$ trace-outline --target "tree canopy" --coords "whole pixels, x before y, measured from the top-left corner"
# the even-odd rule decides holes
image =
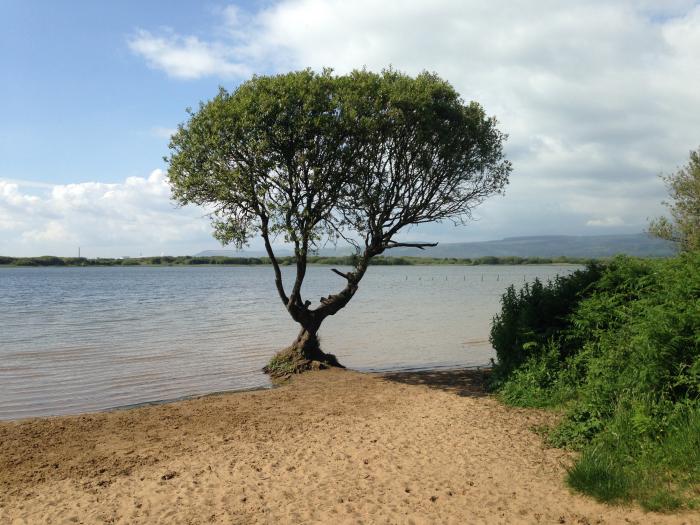
[[[392,70],[375,73],[360,69],[345,75],[307,70],[272,76],[256,76],[229,93],[223,87],[215,97],[199,107],[172,137],[168,171],[174,199],[182,204],[194,203],[209,208],[217,240],[241,247],[256,235],[261,235],[274,268],[278,294],[291,315],[313,339],[323,319],[344,307],[354,294],[371,258],[397,246],[425,246],[430,244],[397,242],[396,235],[408,226],[443,220],[463,222],[470,218],[472,209],[490,195],[502,192],[512,167],[503,154],[504,135],[497,127],[497,122],[476,102],[465,103],[450,84],[433,73],[422,73],[414,77]],[[317,307],[301,297],[308,255],[323,242],[342,240],[356,247],[355,267],[350,273],[333,270],[347,281],[344,290],[321,299]],[[291,290],[285,288],[272,244],[277,237],[294,246],[296,277]]]
[[[673,241],[679,244],[682,251],[700,250],[700,147],[698,150],[690,152],[688,163],[672,174],[663,177],[671,198],[671,202],[665,202],[671,213],[671,219],[664,217],[658,218],[651,222],[649,232],[661,238]]]

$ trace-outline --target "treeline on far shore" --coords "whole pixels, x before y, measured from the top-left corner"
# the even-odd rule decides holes
[[[14,257],[0,256],[0,265],[29,267],[70,266],[128,266],[151,265],[160,266],[183,265],[263,265],[270,264],[270,259],[266,257],[191,256],[160,256],[133,258],[95,258],[44,256],[38,257]],[[396,265],[400,266],[417,265],[522,265],[545,264],[586,264],[594,260],[593,258],[549,257],[486,256],[475,258],[436,258],[414,257],[375,257],[370,261],[370,265]],[[354,264],[355,260],[354,256],[339,256],[333,257],[311,256],[307,259],[309,264],[349,266]],[[290,256],[278,257],[279,264],[290,265],[295,263],[295,258]]]

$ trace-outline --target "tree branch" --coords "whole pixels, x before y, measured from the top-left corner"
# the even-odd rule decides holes
[[[392,241],[388,241],[386,245],[385,244],[385,249],[389,249],[399,247],[410,247],[417,248],[423,250],[427,247],[437,247],[438,243],[404,243]]]
[[[332,268],[331,271],[339,275],[349,281],[350,281],[350,277],[349,275],[338,270],[339,269]]]
[[[280,298],[285,306],[287,308],[289,301],[284,289],[280,267],[276,257],[272,249],[269,239],[267,216],[262,219],[262,235],[267,253],[273,266],[275,277],[275,284]]]

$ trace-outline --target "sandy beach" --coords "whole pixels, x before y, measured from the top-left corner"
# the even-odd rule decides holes
[[[555,415],[541,411],[507,408],[482,391],[482,374],[474,371],[437,371],[379,376],[339,370],[307,373],[274,390],[222,394],[165,404],[86,415],[0,423],[0,523],[159,523],[168,524],[229,523],[452,523],[687,524],[700,523],[698,513],[667,515],[647,513],[636,507],[607,506],[571,492],[564,483],[565,469],[572,459],[569,452],[545,447],[533,428],[552,422]]]

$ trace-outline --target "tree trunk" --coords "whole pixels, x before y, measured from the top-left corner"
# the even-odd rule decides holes
[[[267,238],[264,233],[268,253],[275,269],[278,291],[287,310],[293,319],[301,325],[302,329],[292,345],[278,352],[262,370],[273,378],[284,378],[296,373],[333,367],[344,368],[333,354],[322,352],[317,334],[323,320],[329,316],[333,315],[346,306],[357,290],[359,282],[367,269],[369,259],[375,255],[379,254],[383,251],[376,247],[368,248],[360,261],[356,264],[354,272],[344,273],[335,269],[331,270],[346,279],[348,284],[337,294],[320,298],[321,305],[314,309],[309,309],[310,301],[303,301],[300,292],[306,269],[306,256],[307,240],[304,240],[303,250],[294,252],[297,258],[297,276],[293,290],[288,298],[284,292],[279,267]]]
[[[334,355],[325,353],[320,349],[320,342],[317,334],[318,328],[314,329],[302,328],[294,342],[288,347],[277,353],[262,370],[273,378],[282,378],[309,370],[315,370],[333,367],[345,368],[338,361]]]

